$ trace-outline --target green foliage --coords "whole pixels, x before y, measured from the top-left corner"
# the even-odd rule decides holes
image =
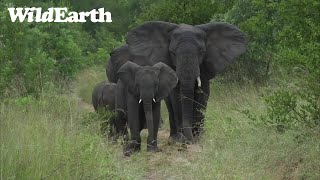
[[[110,32],[113,32],[115,37],[114,38],[118,40],[122,38],[122,36],[128,32],[129,26],[132,22],[134,17],[140,13],[140,4],[145,3],[145,0],[126,0],[108,1],[81,0],[77,1],[70,1],[71,5],[75,11],[88,11],[99,8],[103,7],[106,11],[110,11],[112,13],[112,17],[113,23],[97,23],[87,22],[83,24],[83,29],[91,34],[94,38],[98,40],[102,36],[95,36],[98,30],[103,29]]]
[[[106,111],[105,108],[99,108],[97,112],[91,112],[85,115],[81,124],[85,126],[89,126],[93,124],[99,124],[100,129],[100,133],[105,137],[109,136],[108,135],[107,133],[108,133],[110,125],[110,118],[114,116],[114,113],[109,111]]]
[[[254,76],[265,76],[261,79],[268,78],[269,73],[265,72],[270,70],[269,66],[271,62],[276,65],[280,64],[284,67],[291,68],[300,65],[308,71],[309,75],[319,77],[319,51],[320,53],[319,40],[320,17],[319,13],[320,3],[314,0],[302,1],[297,1],[293,0],[285,1],[239,0],[234,2],[233,7],[223,13],[213,15],[213,21],[226,21],[238,25],[248,36],[250,42],[248,50],[241,62],[243,64],[242,68],[247,69],[259,69],[261,62],[265,64],[264,71],[249,75]],[[242,61],[248,61],[255,65],[248,68],[247,64]]]
[[[45,52],[38,52],[25,63],[25,69],[24,78],[26,87],[30,93],[35,92],[33,93],[38,93],[42,92],[46,85],[53,80],[53,75],[55,68],[55,60],[49,57],[48,56]]]
[[[320,127],[320,105],[319,98],[313,94],[309,94],[304,92],[291,92],[288,90],[283,89],[281,90],[275,91],[270,95],[266,96],[264,99],[266,106],[266,112],[259,115],[252,113],[254,111],[246,110],[241,111],[241,113],[245,114],[249,119],[257,124],[264,124],[268,126],[275,127],[278,132],[284,132],[288,130],[293,130],[297,132],[301,132],[303,136],[314,134],[318,134]]]
[[[270,96],[265,99],[267,107],[267,114],[269,122],[269,123],[273,124],[277,126],[278,131],[284,131],[284,129],[289,127],[292,126],[292,123],[296,123],[297,119],[299,119],[299,115],[301,115],[296,111],[297,105],[297,97],[292,94],[292,93],[285,91],[279,91]]]
[[[7,8],[14,7],[14,4],[0,2],[0,19],[1,23],[0,42],[0,57],[1,61],[0,78],[0,96],[13,94],[13,89],[15,89],[15,94],[18,95],[32,94],[38,96],[45,90],[50,87],[55,83],[57,83],[56,79],[72,79],[77,72],[85,67],[95,64],[105,64],[109,57],[109,53],[120,44],[114,37],[112,33],[103,29],[98,29],[94,37],[84,30],[81,24],[63,23],[38,23],[16,22],[12,23]],[[27,6],[40,5],[43,9],[54,6],[53,3],[26,2]],[[63,4],[67,1],[62,1],[58,2]],[[23,2],[17,1],[21,6]]]
[[[106,60],[110,58],[109,53],[119,46],[121,46],[121,44],[125,42],[121,41],[119,41],[114,38],[115,37],[115,33],[109,31],[105,28],[104,28],[100,27],[102,28],[97,29],[95,36],[97,38],[95,42],[97,49],[93,52],[88,52],[88,60],[94,64],[106,64]]]
[[[246,54],[242,57],[238,63],[231,67],[229,72],[226,72],[225,76],[226,82],[236,79],[238,82],[244,79],[251,79],[255,82],[263,82],[270,83],[271,70],[284,69],[291,77],[291,82],[281,85],[289,88],[292,82],[296,91],[289,92],[285,90],[276,91],[265,99],[268,110],[266,114],[257,118],[248,112],[244,112],[252,119],[261,119],[266,122],[276,126],[279,131],[283,131],[292,128],[299,129],[298,126],[306,126],[312,129],[319,128],[320,90],[319,74],[320,42],[320,3],[314,0],[302,1],[291,0],[287,1],[238,0],[234,2],[233,7],[213,16],[213,21],[226,21],[239,26],[247,35],[249,39],[249,46]],[[274,68],[270,68],[272,64]]]
[[[161,21],[166,21],[179,24],[183,23],[188,24],[195,25],[197,24],[208,23],[215,12],[216,6],[212,1],[204,0],[179,0],[175,1],[165,0],[160,0],[148,6],[144,6],[141,14],[139,14],[135,20],[135,24],[140,24],[146,21],[156,20]]]

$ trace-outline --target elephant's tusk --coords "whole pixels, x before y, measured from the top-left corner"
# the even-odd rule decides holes
[[[198,87],[201,87],[201,80],[199,76],[197,79]]]
[[[153,100],[156,104],[156,101],[153,97]]]
[[[139,101],[139,105],[141,103],[142,99],[140,99]]]

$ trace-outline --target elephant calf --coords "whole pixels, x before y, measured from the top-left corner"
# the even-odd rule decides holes
[[[160,105],[161,100],[167,97],[172,89],[177,85],[178,79],[174,71],[168,66],[161,62],[151,66],[140,66],[135,63],[128,61],[118,70],[117,75],[119,76],[118,87],[123,86],[123,98],[125,98],[124,103],[126,106],[129,129],[130,129],[131,141],[124,146],[124,155],[129,156],[135,151],[139,151],[141,148],[141,140],[140,133],[146,123],[148,131],[147,148],[148,151],[156,152],[159,151],[157,144],[157,136],[160,118]]]
[[[97,84],[92,93],[92,103],[95,110],[96,111],[100,110],[98,109],[108,110],[112,112],[116,111],[115,110],[115,104],[116,88],[116,84],[114,83],[109,83],[105,81],[104,81]],[[109,129],[108,136],[110,137],[116,135],[115,128],[115,117],[111,117],[109,120]],[[108,122],[106,121],[101,124],[101,130],[104,134],[107,130],[107,126]]]

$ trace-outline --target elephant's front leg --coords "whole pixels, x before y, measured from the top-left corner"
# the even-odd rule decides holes
[[[181,102],[180,89],[178,85],[172,90],[168,98],[168,102],[166,102],[167,108],[168,108],[170,125],[170,137],[173,141],[180,142],[184,142],[182,128],[182,117]]]
[[[130,131],[131,139],[124,147],[124,155],[129,156],[133,153],[133,152],[138,151],[141,149],[141,138],[140,134],[141,128],[141,123],[139,117],[139,104],[137,100],[129,93],[127,95],[127,101],[128,123]]]
[[[115,112],[116,112],[115,116],[115,120],[114,124],[116,129],[116,132],[117,136],[122,136],[125,142],[126,143],[128,139],[127,122],[127,106],[126,91],[125,86],[121,80],[120,79],[117,83],[116,91],[115,104]]]
[[[196,139],[198,139],[202,132],[203,131],[204,119],[205,118],[203,113],[206,109],[207,105],[207,103],[210,93],[210,85],[209,80],[207,80],[204,78],[201,79],[202,83],[201,87],[197,87],[195,91],[195,95],[194,109],[193,113],[194,115],[193,130],[193,134]]]
[[[160,151],[157,145],[157,138],[159,126],[160,118],[160,109],[161,102],[156,102],[158,103],[154,103],[152,108],[153,114],[152,112],[153,118],[153,129],[149,129],[149,126],[148,129],[148,134],[147,147],[147,151],[156,152]]]

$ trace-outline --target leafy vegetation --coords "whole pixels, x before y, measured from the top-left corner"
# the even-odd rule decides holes
[[[319,179],[320,175],[319,157],[320,117],[320,10],[320,2],[316,0],[297,1],[227,0],[187,0],[170,1],[166,0],[73,1],[69,0],[2,0],[0,4],[0,93],[1,179],[110,179],[165,179],[169,178],[180,179],[259,179],[263,177],[267,179]],[[121,143],[111,144],[100,134],[101,117],[95,114],[90,104],[92,88],[98,83],[106,79],[104,67],[112,50],[123,43],[127,32],[137,25],[150,20],[157,20],[196,25],[213,21],[225,21],[236,25],[245,32],[249,40],[248,50],[239,60],[224,73],[211,82],[211,93],[206,114],[205,134],[200,143],[196,145],[191,145],[186,149],[178,144],[167,144],[168,130],[167,113],[164,106],[161,115],[165,120],[165,124],[159,135],[162,152],[153,155],[143,151],[127,159],[121,156]],[[11,22],[7,7],[38,6],[45,8],[56,6],[64,6],[76,11],[85,11],[101,7],[112,12],[113,23],[29,23]]]

